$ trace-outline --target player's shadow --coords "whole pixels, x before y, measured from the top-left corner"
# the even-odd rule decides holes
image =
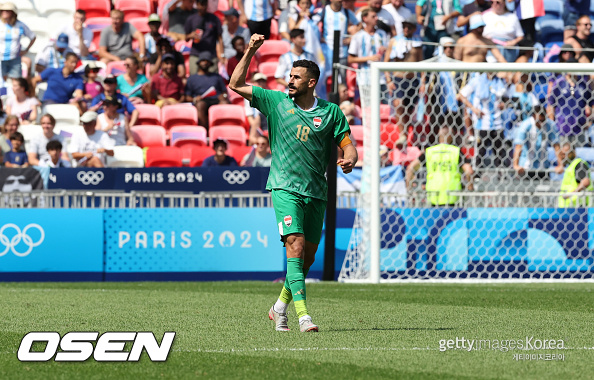
[[[455,328],[449,327],[426,328],[416,327],[369,327],[363,328],[357,328],[335,329],[332,328],[328,329],[324,329],[324,332],[343,332],[364,331],[440,331],[455,330]]]

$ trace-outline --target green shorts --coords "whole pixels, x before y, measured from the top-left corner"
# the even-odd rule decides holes
[[[285,190],[277,189],[271,191],[271,195],[277,223],[281,237],[281,241],[285,242],[284,237],[289,234],[300,233],[305,235],[305,240],[315,244],[319,244],[321,237],[327,202],[323,200],[309,197]]]

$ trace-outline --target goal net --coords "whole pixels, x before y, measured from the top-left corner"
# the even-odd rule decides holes
[[[355,223],[339,279],[344,282],[434,281],[471,280],[489,281],[564,280],[584,280],[593,278],[594,218],[594,187],[589,183],[590,167],[594,160],[592,113],[594,102],[594,64],[477,64],[437,61],[410,63],[373,63],[370,69],[356,72],[360,109],[354,113],[354,120],[362,125],[352,125],[353,136],[363,163]]]

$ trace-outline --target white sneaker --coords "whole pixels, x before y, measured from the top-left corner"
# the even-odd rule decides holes
[[[299,322],[301,332],[318,332],[318,326],[313,323],[311,318],[306,318]]]
[[[288,326],[288,318],[286,313],[279,313],[275,311],[273,307],[271,307],[268,315],[270,320],[273,320],[275,323],[275,330],[278,331],[290,331],[289,327]]]

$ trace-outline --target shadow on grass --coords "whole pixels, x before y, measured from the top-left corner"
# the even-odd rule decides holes
[[[414,327],[392,327],[388,328],[378,327],[373,327],[369,328],[358,328],[336,329],[324,329],[324,332],[342,332],[365,331],[440,331],[455,330],[455,328],[449,327],[426,328]]]

